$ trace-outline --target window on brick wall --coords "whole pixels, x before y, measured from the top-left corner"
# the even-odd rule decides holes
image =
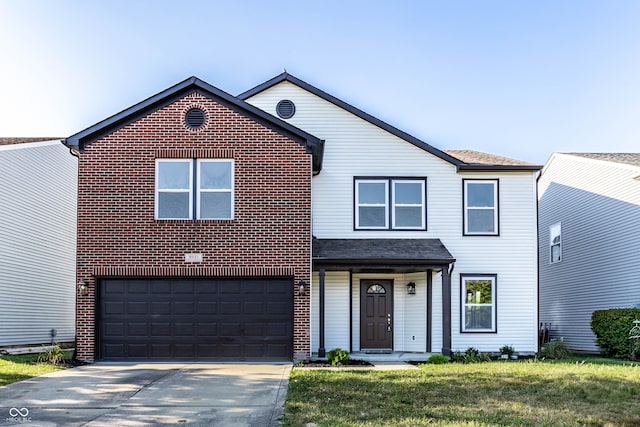
[[[233,219],[233,161],[228,159],[156,159],[155,219]]]

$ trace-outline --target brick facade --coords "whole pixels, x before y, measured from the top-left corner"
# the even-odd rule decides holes
[[[77,358],[90,362],[96,359],[96,285],[100,277],[285,277],[310,283],[311,233],[311,156],[301,144],[198,92],[194,91],[131,122],[85,146],[79,162],[77,277],[89,285],[89,295],[77,297]],[[234,220],[154,220],[155,162],[156,158],[221,158],[234,160]],[[294,293],[294,360],[310,356],[310,323],[309,296]],[[195,106],[202,108],[208,116],[205,125],[197,130],[189,129],[184,122],[184,112]],[[203,253],[203,262],[189,263],[183,259],[186,253]]]

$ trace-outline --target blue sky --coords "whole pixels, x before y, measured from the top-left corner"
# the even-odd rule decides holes
[[[151,0],[70,1],[0,0],[0,136],[69,136],[194,74],[234,96],[280,73],[282,69],[441,149],[473,149],[543,164],[553,151],[640,152],[640,0],[545,0],[341,1],[179,1]]]

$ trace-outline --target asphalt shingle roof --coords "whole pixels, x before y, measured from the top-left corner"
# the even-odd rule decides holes
[[[465,163],[473,165],[496,166],[535,166],[534,164],[497,155],[471,150],[445,150],[446,153]]]
[[[566,153],[566,154],[583,157],[596,160],[606,161],[630,165],[635,166],[640,166],[640,153],[581,153],[575,152],[573,153]]]
[[[389,263],[404,262],[432,263],[436,262],[447,263],[456,261],[439,239],[313,239],[313,261],[380,261]]]
[[[52,140],[64,139],[60,137],[0,137],[0,145],[9,145],[25,143],[36,142],[40,142]]]

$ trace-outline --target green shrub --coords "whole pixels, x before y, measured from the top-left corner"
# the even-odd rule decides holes
[[[425,362],[425,363],[430,364],[445,364],[449,363],[450,359],[448,356],[440,354],[432,354]]]
[[[339,365],[346,364],[350,359],[348,351],[338,348],[330,350],[327,354],[327,358],[331,365]]]
[[[569,354],[568,348],[564,342],[558,340],[554,340],[543,346],[540,351],[540,357],[548,359],[561,359]]]
[[[56,365],[62,364],[65,359],[65,353],[59,345],[54,345],[48,350],[39,354],[37,360],[38,363],[46,363]]]
[[[509,345],[503,345],[499,350],[501,354],[504,354],[510,357],[515,353],[515,351],[513,347]]]
[[[459,363],[478,363],[487,362],[491,360],[489,356],[480,352],[479,350],[473,347],[469,347],[464,353],[456,352],[453,354],[452,361]]]
[[[634,308],[616,308],[612,309],[594,311],[591,320],[591,328],[596,336],[598,345],[604,352],[608,356],[620,359],[629,359],[631,355],[631,343],[629,339],[629,331],[634,326],[633,321],[640,318],[640,309]]]

